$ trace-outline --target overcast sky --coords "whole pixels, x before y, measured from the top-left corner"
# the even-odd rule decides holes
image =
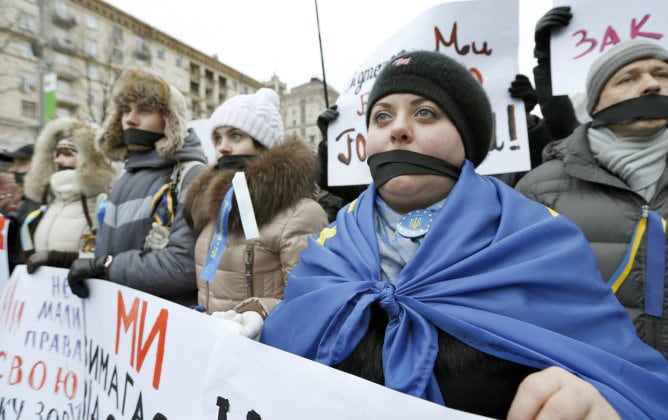
[[[291,0],[286,2],[274,0],[167,0],[155,1],[123,0],[103,0],[206,54],[216,54],[221,62],[262,82],[268,81],[274,73],[291,88],[307,82],[314,76],[323,79],[314,0]],[[381,43],[431,6],[447,2],[434,0],[318,0],[318,9],[327,83],[339,91],[343,91],[357,66]],[[520,0],[520,71],[530,76],[534,62],[532,57],[534,28],[537,20],[552,7],[552,0]]]

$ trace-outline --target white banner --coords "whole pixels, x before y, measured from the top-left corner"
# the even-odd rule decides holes
[[[634,0],[631,4],[626,0],[607,0],[603,3],[599,0],[554,0],[554,6],[570,6],[573,17],[569,24],[564,28],[552,31],[551,44],[551,65],[552,87],[554,95],[565,95],[585,92],[586,78],[592,63],[609,48],[624,40],[639,38],[656,42],[668,50],[668,2],[652,0]]]
[[[86,419],[334,419],[460,419],[480,417],[450,409],[403,394],[229,332],[223,328],[223,321],[156,297],[103,280],[89,280],[90,297],[84,300],[72,295],[66,280],[67,270],[42,266],[32,277],[21,264],[15,270],[0,300],[0,419],[21,419],[81,420]]]
[[[523,102],[510,97],[508,90],[518,71],[518,1],[477,0],[446,3],[429,9],[378,47],[355,71],[348,87],[337,99],[339,115],[330,125],[328,131],[328,179],[330,185],[352,185],[369,183],[371,179],[366,159],[366,102],[376,76],[384,64],[402,52],[420,49],[440,52],[455,59],[468,68],[483,86],[492,104],[496,127],[494,143],[488,157],[476,170],[483,174],[491,174],[529,170],[530,166],[525,114]]]

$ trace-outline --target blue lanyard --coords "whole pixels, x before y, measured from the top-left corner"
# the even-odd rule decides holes
[[[647,231],[647,255],[646,266],[645,305],[645,313],[657,317],[662,317],[663,310],[665,272],[665,235],[663,225],[663,221],[660,215],[653,211],[649,212]]]
[[[223,253],[227,239],[228,229],[227,230],[229,216],[232,208],[233,187],[230,187],[222,202],[217,219],[215,231],[200,278],[205,281],[213,281]]]

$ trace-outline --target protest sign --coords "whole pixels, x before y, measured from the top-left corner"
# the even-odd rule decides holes
[[[490,174],[529,170],[530,166],[525,113],[523,103],[510,97],[508,89],[517,72],[518,26],[518,1],[479,0],[447,3],[429,9],[378,47],[354,72],[347,89],[339,96],[337,103],[339,117],[330,123],[328,130],[328,184],[333,186],[363,184],[369,183],[371,179],[366,160],[366,103],[368,95],[381,68],[400,53],[420,49],[440,52],[453,58],[468,68],[484,88],[492,104],[496,129],[488,157],[477,169],[481,174]]]
[[[597,0],[579,0],[575,1],[555,0],[554,7],[570,6],[573,17],[566,27],[552,31],[550,51],[552,84],[553,95],[567,95],[585,92],[586,78],[591,64],[604,52],[621,41],[638,38],[653,41],[668,49],[668,3],[652,0],[635,0],[630,8],[629,1],[619,0],[609,0],[604,4]]]
[[[446,408],[381,386],[311,361],[259,343],[223,328],[224,321],[142,292],[102,280],[87,280],[91,295],[84,301],[72,294],[66,280],[67,270],[42,266],[34,275],[28,275],[24,265],[18,265],[0,299],[0,419],[40,418],[53,420],[96,419],[262,419],[289,418],[295,420],[377,418],[463,419],[480,417]]]

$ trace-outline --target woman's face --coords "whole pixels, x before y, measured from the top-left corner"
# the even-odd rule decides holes
[[[56,151],[56,155],[53,160],[54,164],[62,167],[71,168],[76,168],[77,160],[76,156],[71,150],[67,149],[59,149]]]
[[[367,155],[371,156],[378,153],[394,150],[406,150],[436,157],[458,167],[462,167],[465,157],[465,151],[461,137],[456,127],[446,114],[433,102],[421,96],[405,93],[387,95],[377,101],[371,110],[367,136]],[[427,207],[445,198],[452,189],[456,181],[450,177],[434,175],[403,175],[391,179],[379,188],[379,193],[388,204],[396,210],[403,213],[413,210]]]
[[[230,126],[220,126],[213,131],[212,135],[216,151],[216,159],[217,159],[224,155],[257,155],[264,149],[247,134],[245,132]]]

